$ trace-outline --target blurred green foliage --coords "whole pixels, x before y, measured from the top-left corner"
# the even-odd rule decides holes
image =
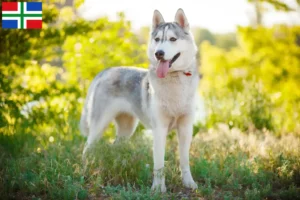
[[[112,21],[105,17],[92,21],[87,21],[77,16],[74,7],[57,7],[55,3],[63,3],[62,1],[44,1],[43,8],[43,30],[1,30],[0,37],[1,41],[0,46],[0,130],[2,134],[10,135],[16,133],[19,128],[21,132],[41,136],[40,132],[46,132],[47,137],[53,131],[64,133],[68,132],[68,123],[77,123],[86,92],[90,82],[97,73],[108,67],[124,65],[133,65],[147,68],[146,48],[149,28],[142,28],[139,34],[134,34],[131,30],[131,23],[125,19],[124,13],[118,13],[118,20]],[[193,30],[197,44],[200,44],[201,73],[205,76],[201,82],[201,91],[207,106],[208,115],[205,127],[211,127],[220,122],[228,123],[232,127],[238,127],[244,130],[251,128],[274,130],[278,135],[287,132],[299,132],[300,68],[300,26],[289,26],[280,25],[270,28],[260,27],[256,28],[246,27],[240,27],[236,33],[222,34],[212,34],[209,30],[197,28]],[[82,1],[74,1],[75,6],[81,5]],[[62,133],[60,137],[66,137]]]
[[[194,29],[195,39],[199,46],[200,68],[203,78],[200,83],[200,90],[206,105],[207,117],[204,123],[194,127],[195,142],[191,151],[191,168],[199,185],[199,190],[195,192],[180,192],[182,187],[179,175],[177,145],[172,139],[168,142],[166,154],[167,182],[171,191],[167,196],[153,195],[150,190],[152,171],[151,140],[145,135],[141,137],[143,126],[138,126],[137,132],[129,143],[114,146],[110,144],[115,128],[110,126],[104,139],[95,150],[100,153],[90,159],[87,171],[81,162],[81,154],[84,143],[83,137],[79,136],[78,122],[82,106],[89,84],[96,74],[105,68],[119,65],[147,67],[146,47],[149,35],[149,28],[143,28],[136,34],[131,31],[131,24],[121,12],[115,22],[105,17],[92,21],[87,21],[77,16],[74,7],[60,6],[72,2],[77,8],[83,0],[43,0],[43,30],[0,30],[0,193],[4,199],[82,199],[112,196],[116,199],[180,199],[194,197],[204,197],[210,199],[260,199],[264,198],[277,199],[299,199],[299,169],[300,99],[300,27],[279,25],[270,28],[262,27],[239,27],[237,33],[214,34],[204,29]],[[202,128],[208,129],[214,127],[224,127],[202,133]]]
[[[93,77],[104,68],[119,65],[136,65],[142,67],[146,67],[145,45],[138,44],[137,38],[131,31],[130,21],[126,21],[123,13],[118,13],[118,20],[111,22],[106,17],[93,21],[86,21],[76,16],[72,7],[64,7],[60,9],[55,5],[58,1],[52,1],[43,5],[43,30],[1,30],[0,35],[1,40],[0,47],[0,120],[0,133],[6,135],[11,135],[21,131],[23,135],[27,133],[40,137],[59,132],[58,137],[64,137],[64,133],[68,132],[69,123],[77,123],[81,110],[81,106],[88,86]],[[47,136],[40,140],[47,140]]]
[[[226,50],[213,46],[207,42],[202,44],[201,49],[202,56],[201,61],[202,65],[201,70],[204,75],[201,85],[201,90],[208,99],[208,112],[209,110],[208,124],[213,125],[218,122],[226,122],[231,126],[235,126],[243,129],[247,129],[251,127],[262,129],[276,130],[277,134],[283,133],[294,132],[299,134],[300,128],[299,123],[300,117],[299,113],[300,107],[300,26],[295,26],[291,27],[282,25],[277,25],[271,28],[259,27],[260,28],[243,27],[239,27],[237,34],[238,38],[238,46],[230,50]]]
[[[205,41],[207,41],[211,44],[220,48],[229,50],[230,49],[237,46],[236,34],[235,33],[231,33],[217,34],[213,33],[207,29],[198,27],[196,27],[192,29],[192,33],[193,33],[196,44],[199,46]]]

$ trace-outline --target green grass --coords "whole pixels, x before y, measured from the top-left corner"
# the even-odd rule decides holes
[[[83,164],[81,160],[81,154],[85,140],[72,128],[68,134],[73,137],[62,137],[57,133],[53,133],[54,142],[49,142],[49,135],[46,137],[33,135],[17,133],[10,136],[0,135],[0,191],[2,199],[250,199],[300,199],[300,137],[288,135],[277,138],[268,132],[242,132],[236,129],[229,130],[226,125],[221,125],[217,128],[196,134],[193,141],[191,152],[191,168],[195,181],[199,184],[199,189],[195,191],[183,188],[180,177],[176,137],[170,137],[167,144],[166,161],[166,184],[168,192],[165,194],[153,193],[150,189],[152,181],[152,139],[141,133],[141,129],[128,141],[123,141],[117,144],[113,145],[111,140],[105,138],[98,143],[93,151],[89,154],[87,163]]]

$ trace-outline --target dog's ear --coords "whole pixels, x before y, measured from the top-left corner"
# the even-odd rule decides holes
[[[175,18],[175,22],[179,24],[184,30],[189,30],[189,24],[187,19],[184,13],[183,9],[179,8],[176,13]]]
[[[161,13],[157,10],[155,10],[153,16],[152,28],[154,29],[158,27],[159,24],[160,26],[160,24],[165,22]]]

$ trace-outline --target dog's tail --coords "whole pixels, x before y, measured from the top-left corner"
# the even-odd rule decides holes
[[[84,106],[82,110],[80,122],[79,127],[80,131],[82,135],[87,137],[89,134],[90,125],[91,121],[94,104],[95,92],[97,86],[99,82],[99,79],[104,72],[105,71],[109,69],[109,68],[104,70],[98,75],[97,75],[91,83],[89,89],[88,87],[87,95],[85,101]]]
[[[82,110],[80,122],[79,126],[81,134],[82,135],[87,137],[89,134],[90,116],[92,108],[93,102],[93,95],[94,95],[92,91],[93,91],[93,84],[91,84],[90,88],[89,88],[87,96],[85,101],[84,106]]]

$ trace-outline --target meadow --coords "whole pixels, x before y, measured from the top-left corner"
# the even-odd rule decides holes
[[[206,131],[201,131],[195,135],[191,150],[191,169],[199,188],[194,191],[185,188],[181,185],[176,135],[172,134],[168,137],[166,156],[166,182],[168,190],[166,194],[155,193],[151,191],[152,175],[152,138],[140,129],[129,141],[123,141],[117,144],[112,144],[113,140],[108,138],[101,140],[90,154],[86,163],[81,162],[81,155],[85,140],[78,134],[76,126],[67,133],[72,135],[72,140],[62,139],[60,135],[53,134],[49,138],[49,145],[45,148],[38,147],[38,140],[34,136],[19,134],[9,137],[1,137],[1,174],[0,185],[2,199],[275,199],[299,199],[300,169],[300,138],[292,135],[277,138],[267,131],[257,131],[243,132],[238,129],[231,129],[225,124],[219,124],[217,128]],[[105,135],[114,130],[112,125]]]
[[[82,162],[81,157],[86,138],[80,135],[78,126],[82,107],[89,84],[97,73],[111,66],[135,66],[147,68],[149,63],[146,54],[149,27],[145,27],[137,32],[132,32],[131,25],[124,13],[118,13],[116,22],[103,17],[91,22],[76,16],[75,7],[57,6],[57,0],[43,1],[43,30],[0,30],[0,199],[144,199],[246,199],[291,200],[300,199],[300,38],[300,26],[280,24],[268,27],[262,25],[243,27],[237,27],[237,32],[226,34],[215,34],[198,27],[192,28],[199,51],[199,74],[203,75],[199,87],[199,94],[203,102],[204,117],[194,125],[194,137],[190,153],[192,174],[199,187],[196,191],[183,188],[180,178],[177,139],[173,131],[168,137],[165,160],[167,193],[163,194],[151,192],[153,162],[152,149],[152,136],[140,124],[131,139],[114,144],[115,129],[112,123],[89,156],[87,162]],[[272,1],[264,1],[278,9],[285,8],[283,4],[276,4]],[[81,1],[75,1],[76,7]]]

